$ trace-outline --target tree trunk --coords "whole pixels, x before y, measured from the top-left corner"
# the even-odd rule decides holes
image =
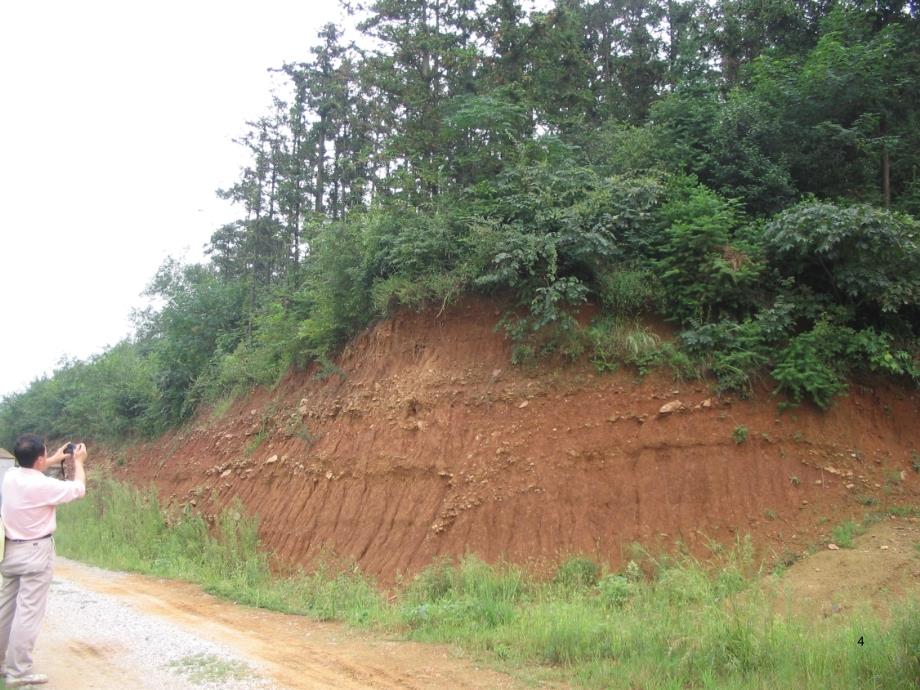
[[[890,209],[891,199],[890,162],[890,155],[885,138],[888,130],[887,123],[887,119],[883,114],[880,124],[880,132],[883,147],[882,154],[882,188],[883,202],[886,209]]]
[[[889,210],[891,203],[890,163],[890,155],[887,149],[883,151],[882,166],[882,187],[884,203],[885,208]]]
[[[325,179],[325,157],[326,153],[325,148],[326,144],[325,140],[326,136],[326,117],[322,116],[318,133],[316,175],[316,181],[314,201],[314,210],[318,213],[324,213],[324,208],[323,203]]]

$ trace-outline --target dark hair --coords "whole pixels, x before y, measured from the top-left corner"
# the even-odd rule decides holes
[[[24,434],[18,438],[14,447],[13,453],[19,465],[28,468],[32,468],[36,460],[47,452],[44,442],[39,436],[32,434]]]

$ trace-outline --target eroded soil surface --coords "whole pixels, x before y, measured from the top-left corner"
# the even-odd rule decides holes
[[[292,374],[273,391],[258,390],[220,413],[204,414],[178,432],[110,457],[121,476],[139,485],[156,484],[164,501],[175,507],[190,506],[210,519],[237,499],[260,520],[261,537],[281,566],[310,564],[332,551],[385,583],[420,570],[438,557],[473,553],[490,561],[507,559],[544,572],[568,554],[584,553],[618,568],[628,555],[631,544],[668,548],[680,541],[701,556],[712,543],[732,544],[738,535],[750,534],[760,555],[782,559],[825,539],[833,524],[888,505],[920,505],[920,424],[920,398],[917,391],[871,381],[853,382],[847,395],[826,412],[805,405],[782,412],[772,391],[761,387],[750,400],[716,396],[704,381],[676,382],[665,372],[638,379],[634,370],[600,374],[590,365],[512,367],[508,340],[494,326],[500,314],[494,303],[470,299],[442,312],[402,312],[355,338],[329,370]]]

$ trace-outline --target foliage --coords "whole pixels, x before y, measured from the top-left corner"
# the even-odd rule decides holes
[[[710,321],[722,316],[741,314],[750,302],[746,294],[758,277],[759,268],[750,255],[731,243],[738,221],[735,206],[704,187],[695,185],[682,188],[660,209],[660,217],[665,227],[663,240],[655,266],[659,274],[670,313],[683,321],[697,320]]]
[[[773,264],[786,275],[791,276],[817,292],[831,295],[837,303],[849,305],[871,316],[877,316],[877,312],[891,313],[917,307],[920,302],[920,223],[907,215],[879,210],[863,205],[843,207],[828,203],[807,202],[784,211],[768,224],[764,233],[765,246]]]
[[[732,437],[736,444],[740,445],[746,441],[748,437],[749,431],[747,427],[742,425],[737,425],[734,429],[732,433]]]
[[[806,396],[823,408],[829,407],[834,397],[846,391],[845,375],[854,370],[880,371],[892,375],[908,377],[920,382],[920,376],[914,358],[904,350],[892,350],[892,336],[880,334],[871,329],[858,331],[822,319],[812,329],[796,335],[779,354],[773,376],[779,385],[778,389],[790,395],[795,402],[801,402]]]
[[[264,114],[247,123],[238,140],[248,159],[235,182],[218,193],[239,208],[239,218],[214,230],[202,265],[167,261],[150,283],[151,306],[137,313],[136,334],[97,357],[68,363],[0,402],[0,440],[7,444],[20,432],[116,439],[156,434],[188,419],[200,406],[260,385],[273,386],[289,368],[329,361],[348,338],[398,307],[443,309],[469,291],[500,295],[509,308],[503,318],[517,362],[589,356],[599,368],[669,366],[680,376],[711,374],[719,391],[751,392],[757,380],[771,371],[781,392],[825,406],[845,390],[846,376],[869,371],[915,380],[920,329],[918,224],[920,152],[920,18],[916,3],[691,0],[609,3],[568,0],[540,9],[515,0],[441,3],[379,0],[347,4],[357,24],[354,31],[327,24],[297,58],[273,69],[278,85]],[[627,324],[661,315],[683,329],[679,341],[663,342]],[[580,317],[588,304],[601,311],[595,324],[584,328]]]
[[[853,538],[863,531],[858,525],[851,520],[846,520],[835,527],[832,531],[831,537],[835,545],[845,548],[853,548]]]

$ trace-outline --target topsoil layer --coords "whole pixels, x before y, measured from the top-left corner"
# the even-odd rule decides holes
[[[469,299],[441,314],[404,312],[368,330],[346,348],[331,371],[292,374],[273,391],[261,390],[235,402],[224,415],[204,414],[188,426],[132,451],[121,471],[135,483],[155,482],[165,501],[193,506],[210,518],[237,497],[260,521],[262,538],[283,563],[307,565],[331,554],[354,560],[365,571],[390,582],[398,573],[412,574],[438,557],[473,553],[490,561],[507,559],[542,571],[568,554],[585,553],[617,567],[629,554],[630,543],[659,547],[683,543],[696,554],[749,533],[761,554],[786,558],[821,540],[836,523],[882,504],[917,503],[920,479],[912,464],[920,464],[920,399],[915,391],[884,384],[851,384],[849,395],[825,412],[806,406],[780,412],[778,399],[765,388],[750,400],[716,397],[702,381],[676,382],[662,373],[640,380],[632,370],[599,375],[588,365],[511,367],[509,342],[494,326],[499,316],[494,303]]]

